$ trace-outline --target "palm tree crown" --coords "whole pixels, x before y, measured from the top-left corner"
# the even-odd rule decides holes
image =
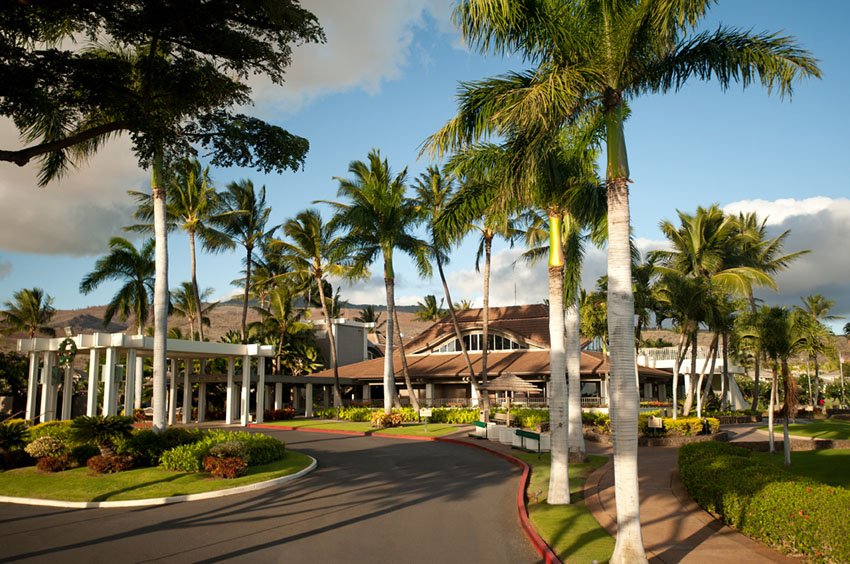
[[[55,311],[52,306],[53,298],[45,293],[40,287],[30,289],[21,289],[13,294],[13,300],[4,303],[5,311],[0,312],[0,318],[6,330],[26,332],[31,339],[37,333],[42,333],[51,336],[55,336],[55,330],[47,325],[54,315]]]

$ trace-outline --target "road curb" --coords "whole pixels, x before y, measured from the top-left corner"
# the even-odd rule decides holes
[[[275,486],[295,480],[314,470],[318,466],[315,458],[306,455],[312,460],[311,464],[297,473],[247,485],[216,491],[157,498],[119,501],[83,502],[0,496],[0,503],[76,509],[145,507],[218,498],[266,489]]]

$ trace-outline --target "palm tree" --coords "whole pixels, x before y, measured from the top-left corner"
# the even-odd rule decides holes
[[[351,249],[354,268],[363,270],[381,255],[383,260],[387,307],[387,324],[383,379],[385,412],[390,414],[395,395],[394,384],[393,352],[395,307],[394,296],[395,272],[393,262],[395,248],[414,258],[421,273],[430,273],[430,265],[427,260],[427,246],[425,242],[413,236],[410,231],[421,220],[416,205],[406,195],[407,168],[394,176],[386,159],[382,159],[379,150],[373,149],[367,157],[368,162],[352,161],[349,166],[350,179],[336,178],[339,182],[338,197],[345,198],[348,202],[324,202],[332,206],[337,214],[332,221],[335,225],[349,230],[346,240]]]
[[[177,164],[167,190],[166,216],[169,230],[180,229],[188,234],[190,249],[190,266],[192,294],[197,305],[196,310],[201,308],[201,296],[197,278],[196,239],[200,240],[205,251],[214,253],[234,248],[234,243],[230,238],[214,226],[222,220],[220,213],[221,204],[219,195],[213,187],[209,178],[209,167],[203,168],[197,159],[184,159]],[[133,216],[146,223],[128,227],[127,230],[148,232],[152,229],[153,207],[150,196],[142,192],[128,192],[138,200],[138,206]],[[204,341],[204,329],[202,324],[199,328],[200,340]]]
[[[266,344],[274,345],[276,349],[275,373],[280,373],[288,348],[293,337],[305,332],[312,333],[312,326],[301,321],[304,311],[295,305],[295,298],[301,293],[302,287],[291,284],[279,284],[269,294],[269,304],[267,308],[257,307],[252,308],[260,315],[260,321],[253,322],[248,326],[249,334],[256,336]]]
[[[196,335],[202,340],[200,327],[212,325],[208,314],[218,306],[218,302],[212,303],[208,303],[205,307],[203,304],[213,293],[214,289],[208,288],[200,293],[200,301],[196,301],[194,290],[192,283],[184,280],[178,288],[172,289],[170,293],[171,299],[171,304],[174,312],[179,314],[186,318],[189,324],[189,338],[194,341]],[[195,324],[197,320],[198,332],[195,331]],[[200,309],[196,304],[201,303]]]
[[[318,288],[319,300],[325,323],[325,329],[329,342],[331,366],[334,374],[334,383],[333,396],[335,409],[343,406],[339,380],[336,341],[332,315],[324,289],[327,276],[338,278],[351,277],[355,272],[348,258],[343,238],[339,234],[338,226],[332,223],[324,223],[318,210],[308,209],[297,214],[295,218],[286,221],[283,225],[283,232],[291,241],[278,241],[276,245],[280,252],[284,261],[291,269],[294,276],[311,279]]]
[[[414,315],[414,318],[420,321],[437,321],[443,317],[447,312],[442,308],[444,301],[442,297],[438,303],[435,295],[426,295],[422,302],[417,302],[417,310]]]
[[[819,390],[819,367],[818,352],[825,352],[825,337],[823,330],[818,331],[818,326],[823,326],[822,321],[835,320],[840,318],[836,316],[830,315],[829,312],[835,304],[835,301],[827,298],[820,294],[814,294],[800,298],[803,304],[803,308],[796,308],[809,316],[812,322],[810,325],[810,356],[813,360],[815,372],[815,379],[816,389]],[[815,403],[818,398],[814,398]]]
[[[95,443],[101,451],[101,456],[105,457],[114,456],[114,446],[117,441],[127,438],[132,434],[133,426],[133,418],[114,415],[112,416],[81,416],[74,419],[71,428],[72,436],[81,443]]]
[[[5,311],[0,312],[1,319],[6,331],[19,331],[26,332],[31,339],[37,333],[41,333],[55,337],[56,331],[48,325],[56,312],[52,306],[53,298],[45,294],[43,289],[39,288],[31,289],[21,289],[13,294],[13,300],[4,303]]]
[[[222,232],[226,234],[245,249],[246,255],[245,261],[246,269],[241,327],[243,340],[247,338],[247,318],[248,302],[251,285],[251,273],[253,262],[253,251],[268,233],[267,228],[271,208],[266,205],[266,190],[264,185],[259,191],[255,190],[253,183],[249,179],[229,183],[221,197],[223,205],[218,224]]]
[[[376,312],[374,306],[368,305],[361,309],[355,319],[355,321],[362,323],[373,323],[375,326],[370,329],[370,333],[375,334],[379,336],[383,335],[381,328],[386,325],[386,321],[381,320],[381,312]]]
[[[533,70],[465,84],[461,86],[459,114],[430,139],[429,145],[439,150],[453,150],[483,135],[498,134],[520,123],[542,132],[585,116],[604,122],[607,151],[609,316],[611,341],[612,423],[617,439],[615,453],[618,535],[611,562],[643,562],[645,557],[640,534],[636,456],[638,396],[634,381],[633,313],[628,188],[630,177],[623,124],[626,114],[625,101],[643,94],[676,91],[692,77],[704,80],[716,78],[724,89],[735,81],[747,86],[757,80],[770,90],[775,88],[783,95],[791,95],[793,81],[800,76],[820,76],[816,61],[796,45],[793,39],[775,34],[757,34],[721,27],[712,33],[693,33],[710,6],[708,2],[678,2],[578,0],[571,1],[533,0],[519,3],[484,0],[462,0],[453,12],[466,42],[484,52],[517,53],[538,65]]]
[[[461,299],[460,301],[453,304],[454,310],[466,311],[471,309],[473,305],[472,300],[468,299]]]
[[[94,270],[82,279],[79,289],[81,293],[88,294],[106,281],[115,280],[125,282],[113,296],[104,313],[104,326],[108,325],[116,313],[123,322],[132,314],[134,318],[136,331],[140,336],[149,317],[151,298],[153,293],[155,265],[154,257],[155,245],[153,238],[143,242],[140,248],[136,248],[131,242],[124,238],[116,237],[109,240],[110,252],[96,261]]]

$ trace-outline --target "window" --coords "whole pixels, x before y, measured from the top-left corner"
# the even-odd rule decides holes
[[[488,350],[494,351],[499,350],[511,350],[528,349],[527,345],[523,344],[501,335],[489,334],[488,336],[489,346]],[[482,333],[472,333],[463,336],[463,341],[467,351],[481,351],[483,348],[483,337]],[[461,352],[456,338],[448,341],[436,349],[432,349],[432,352]]]

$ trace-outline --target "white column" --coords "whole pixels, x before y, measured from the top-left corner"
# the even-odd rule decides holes
[[[242,426],[247,426],[249,422],[250,412],[250,398],[249,394],[250,390],[250,364],[251,358],[247,355],[243,355],[242,372],[242,381],[240,415],[240,421]]]
[[[274,407],[275,411],[283,408],[283,384],[279,382],[275,384]]]
[[[176,384],[177,380],[178,362],[176,358],[171,358],[171,377],[169,389],[168,410],[168,425],[174,425],[176,418],[176,404],[177,386]]]
[[[115,373],[116,349],[113,347],[107,347],[105,357],[105,363],[103,367],[104,393],[104,398],[102,412],[104,416],[116,415]]]
[[[367,383],[362,386],[362,395],[364,400],[370,400],[371,398],[371,389],[369,384]]]
[[[63,397],[61,413],[62,413],[61,417],[63,420],[67,420],[71,419],[71,412],[73,397],[73,373],[70,364],[64,368]]]
[[[86,414],[91,417],[96,415],[97,411],[98,397],[99,352],[99,349],[90,349],[87,394],[87,409]]]
[[[144,359],[140,356],[136,354],[135,365],[134,394],[133,409],[142,409],[143,382],[144,374]]]
[[[205,420],[205,415],[207,399],[207,384],[204,382],[200,382],[198,389],[198,414],[197,421],[200,423]]]
[[[313,383],[307,383],[306,386],[305,412],[305,417],[313,417]]]
[[[322,385],[323,408],[327,409],[328,407],[329,409],[329,386]]]
[[[192,419],[192,385],[190,379],[192,375],[194,366],[192,359],[188,358],[184,360],[184,371],[183,402],[183,407],[182,422],[187,425]]]
[[[37,415],[36,411],[37,407],[38,391],[38,379],[39,359],[37,353],[31,352],[29,355],[29,369],[28,376],[27,399],[25,417],[27,420],[32,422]]]
[[[126,357],[126,375],[125,382],[124,413],[127,416],[134,416],[135,403],[136,381],[139,376],[137,370],[137,354],[135,349],[128,349]]]
[[[49,352],[43,352],[42,377],[40,419],[41,422],[53,420],[55,416],[55,408],[52,408],[51,394],[52,380],[53,354]]]
[[[434,395],[435,388],[433,383],[429,382],[425,384],[425,403],[428,407],[433,405]]]
[[[296,411],[300,409],[300,403],[301,405],[300,397],[301,399],[300,386],[296,384],[293,387],[293,406]]]
[[[470,405],[473,407],[477,407],[479,403],[479,398],[474,387],[472,383],[470,383],[470,395],[471,401]]]
[[[256,413],[255,422],[259,424],[264,422],[265,398],[265,357],[256,357],[258,378],[256,393]]]
[[[227,378],[226,401],[225,410],[226,414],[225,419],[226,424],[232,424],[234,420],[234,403],[235,399],[234,388],[234,361],[233,357],[228,357],[227,362]]]

